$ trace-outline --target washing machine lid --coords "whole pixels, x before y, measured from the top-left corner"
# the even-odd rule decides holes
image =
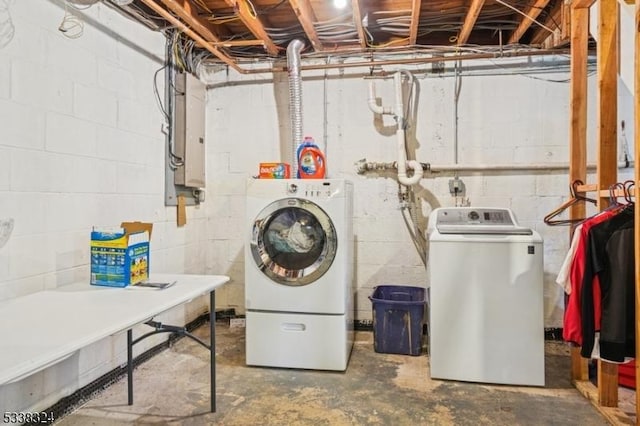
[[[436,220],[435,227],[440,234],[475,234],[508,235],[533,235],[533,230],[518,225],[511,210],[503,208],[482,208],[458,207],[456,208],[441,208],[436,212],[435,219]]]
[[[321,277],[329,268],[335,258],[337,247],[336,230],[329,216],[321,207],[309,200],[297,198],[284,198],[271,203],[258,214],[252,225],[250,249],[257,267],[275,283],[291,286],[304,286],[312,283]]]

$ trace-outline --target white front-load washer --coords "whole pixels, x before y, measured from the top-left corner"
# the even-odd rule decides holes
[[[432,378],[488,383],[544,386],[543,253],[543,242],[539,234],[533,230],[519,226],[510,210],[502,208],[483,208],[459,207],[435,209],[430,215],[428,227],[429,247],[429,290],[430,370]]]
[[[247,186],[246,216],[247,222],[245,253],[246,361],[247,365],[344,371],[347,366],[353,343],[354,289],[353,185],[344,179],[249,179]]]

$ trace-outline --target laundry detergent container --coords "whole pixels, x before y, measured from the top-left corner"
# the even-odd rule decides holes
[[[414,355],[420,355],[422,347],[422,338],[425,319],[426,293],[424,288],[398,285],[382,285],[374,288],[374,292],[369,298],[372,302],[373,317],[374,347],[375,352],[382,353]]]

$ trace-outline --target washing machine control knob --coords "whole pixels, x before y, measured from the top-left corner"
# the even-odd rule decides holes
[[[288,193],[293,194],[297,193],[298,187],[297,185],[292,183],[291,185],[290,183],[287,189]]]
[[[474,221],[479,219],[480,218],[479,214],[475,211],[471,211],[468,215],[469,219]]]

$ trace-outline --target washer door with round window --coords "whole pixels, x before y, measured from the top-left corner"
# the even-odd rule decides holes
[[[308,200],[293,198],[289,198],[276,201],[267,206],[258,216],[253,223],[250,247],[252,256],[259,270],[273,282],[285,286],[298,287],[310,285],[322,277],[330,268],[335,258],[337,249],[336,231],[328,215],[316,204]]]
[[[347,277],[350,270],[346,264],[344,234],[344,220],[339,217],[345,206],[344,197],[318,203],[304,198],[282,198],[269,202],[252,214],[249,223],[245,273],[245,306],[247,310],[328,314],[345,314],[347,307],[346,294],[351,284]]]

